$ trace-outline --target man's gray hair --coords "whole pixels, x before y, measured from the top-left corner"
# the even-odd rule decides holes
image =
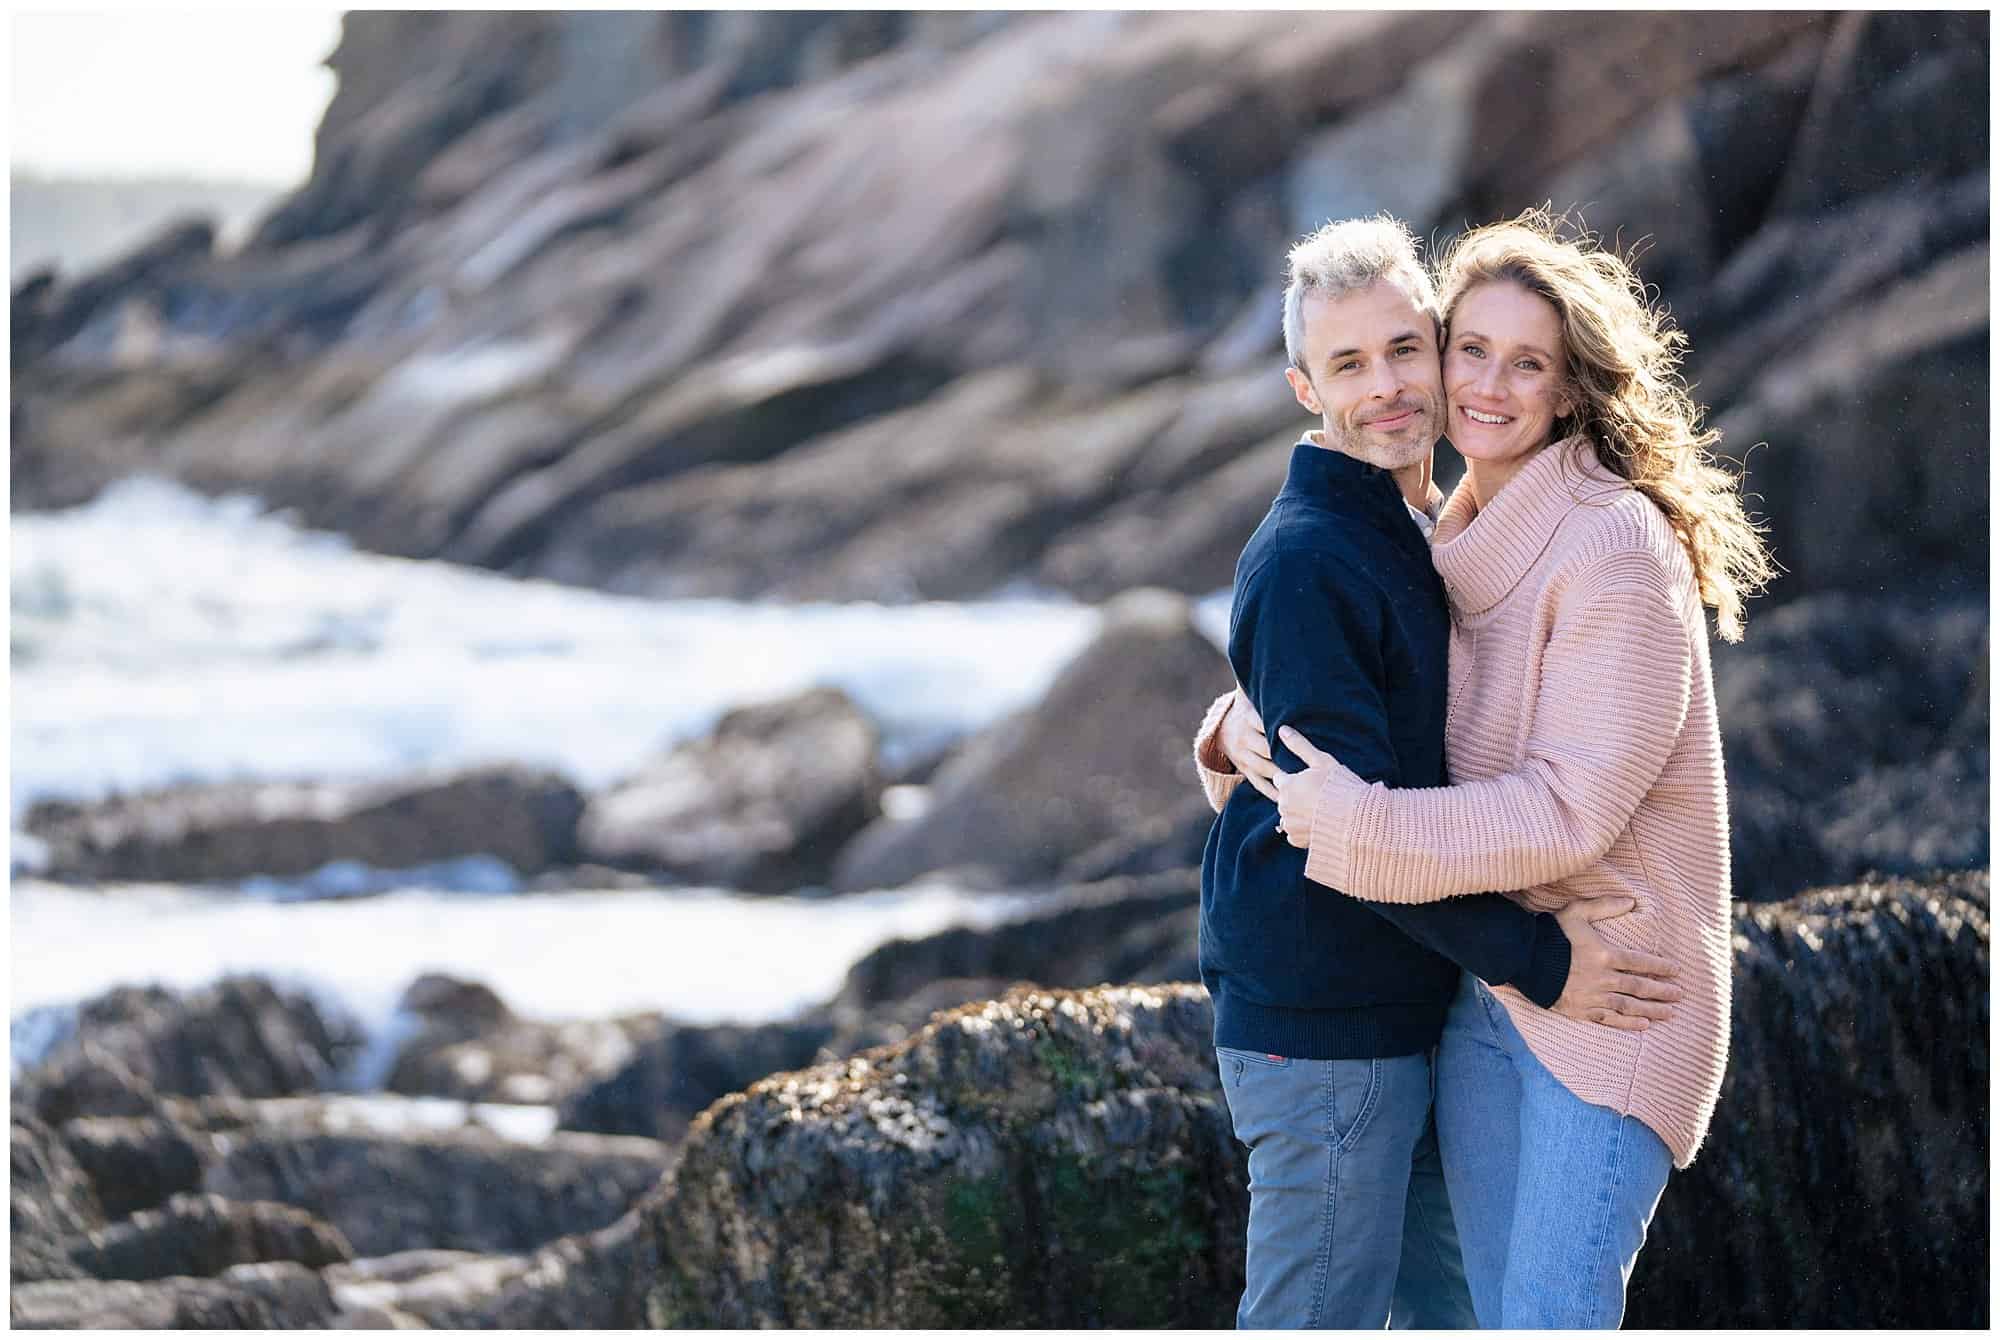
[[[1303,302],[1309,293],[1320,292],[1337,297],[1385,280],[1399,286],[1420,310],[1439,322],[1441,314],[1433,279],[1417,257],[1417,240],[1406,225],[1388,214],[1327,223],[1292,247],[1288,258],[1289,280],[1284,294],[1283,327],[1287,355],[1292,365],[1304,371]]]

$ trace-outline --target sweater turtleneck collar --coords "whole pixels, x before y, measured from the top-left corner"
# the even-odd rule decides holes
[[[1630,486],[1600,463],[1587,438],[1579,435],[1548,445],[1529,460],[1483,509],[1476,503],[1469,475],[1461,480],[1439,516],[1432,552],[1434,564],[1445,582],[1454,606],[1462,613],[1477,614],[1494,607],[1514,589],[1551,542],[1561,521],[1574,508]]]

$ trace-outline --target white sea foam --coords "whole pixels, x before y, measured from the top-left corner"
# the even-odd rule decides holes
[[[246,499],[209,500],[162,481],[128,480],[82,509],[12,518],[12,813],[44,795],[83,798],[177,781],[294,777],[352,778],[505,760],[555,767],[587,787],[607,783],[674,741],[705,730],[727,709],[828,683],[845,689],[879,720],[890,748],[965,732],[1032,701],[1098,627],[1097,611],[1061,599],[1019,598],[967,604],[774,606],[715,600],[657,601],[618,597],[459,567],[356,553],[337,537],[305,533]]]
[[[337,537],[304,532],[245,498],[209,500],[162,481],[129,480],[85,508],[11,519],[12,813],[45,796],[90,797],[177,781],[369,777],[506,760],[557,768],[587,788],[605,784],[734,707],[829,683],[845,689],[881,724],[891,753],[968,731],[1032,701],[1099,626],[1096,610],[1031,594],[972,604],[780,606],[622,598],[452,566],[358,554]],[[17,1064],[42,1052],[72,1024],[71,1005],[121,983],[197,988],[228,972],[263,972],[354,1013],[383,1048],[394,1042],[394,1003],[415,975],[433,969],[482,980],[530,1017],[599,1017],[626,1010],[660,1010],[691,1021],[773,1019],[831,994],[854,959],[886,938],[995,919],[1022,903],[931,889],[824,899],[743,897],[703,891],[525,894],[485,866],[401,872],[402,887],[367,899],[299,900],[382,887],[381,873],[340,864],[303,879],[221,891],[143,885],[83,891],[32,879],[35,853],[17,835],[11,909],[11,1035]]]
[[[115,886],[99,892],[24,879],[11,894],[13,1047],[16,1066],[31,1061],[65,1032],[67,1006],[120,984],[196,989],[231,973],[260,973],[313,994],[351,1015],[373,1035],[386,1036],[401,992],[422,972],[444,972],[486,983],[521,1015],[545,1018],[597,1018],[654,1009],[691,1023],[778,1019],[833,995],[851,963],[889,938],[923,936],[956,924],[989,925],[1033,905],[1023,896],[974,895],[933,886],[824,899],[753,897],[701,890],[586,892],[492,896],[414,890],[365,899],[286,904],[248,895],[156,885]]]

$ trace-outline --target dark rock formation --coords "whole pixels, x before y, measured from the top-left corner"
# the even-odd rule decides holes
[[[23,826],[48,844],[50,875],[95,880],[233,881],[253,876],[302,875],[336,860],[358,861],[381,868],[407,868],[459,856],[492,855],[524,875],[575,862],[575,827],[584,802],[576,790],[557,776],[514,769],[486,769],[449,776],[359,784],[228,784],[182,787],[98,803],[43,802],[30,809]]]
[[[1772,518],[1790,594],[1883,580],[1983,582],[1984,489],[1951,490],[1981,440],[1986,132],[1987,22],[1978,15],[1722,14],[615,15],[358,13],[346,19],[312,177],[235,257],[168,238],[136,266],[78,283],[38,282],[16,296],[13,476],[20,506],[57,506],[141,467],[213,488],[246,488],[369,545],[646,592],[899,599],[967,596],[1025,578],[1099,598],[1138,583],[1214,590],[1274,487],[1297,415],[1276,375],[1275,269],[1288,242],[1326,216],[1393,209],[1428,236],[1551,199],[1624,246],[1646,240],[1646,275],[1694,338],[1690,369],[1741,456]],[[1973,405],[1933,419],[1909,451],[1867,452],[1909,405]]]
[[[215,1152],[204,1135],[165,1115],[132,1117],[110,1116],[78,1117],[61,1126],[61,1139],[78,1165],[86,1172],[108,1219],[115,1220],[161,1205],[177,1194],[197,1191]]]
[[[79,1274],[55,1244],[104,1224],[104,1215],[85,1172],[68,1152],[59,1134],[17,1106],[10,1122],[10,1255],[13,1281],[58,1278]]]
[[[559,1131],[542,1144],[519,1144],[474,1128],[390,1134],[342,1127],[302,1113],[278,1118],[252,1110],[205,1179],[204,1190],[238,1201],[275,1201],[302,1209],[340,1230],[358,1255],[369,1257],[428,1246],[483,1252],[514,1252],[535,1247],[557,1237],[602,1227],[619,1217],[668,1167],[668,1151],[654,1141]]]
[[[1804,888],[1853,880],[1868,872],[1915,874],[1931,869],[1980,867],[1989,862],[1988,627],[1984,606],[1949,601],[1924,608],[1902,602],[1827,594],[1752,613],[1743,643],[1714,649],[1715,680],[1730,792],[1733,879],[1736,896],[1755,901],[1786,897]]]
[[[514,1016],[489,988],[438,974],[427,974],[414,981],[399,1004],[400,1015],[416,1029],[400,1046],[383,1087],[394,1093],[455,1098],[475,1102],[552,1104],[625,1064],[637,1042],[650,1037],[662,1026],[657,1016],[647,1015],[608,1020],[531,1021]]]
[[[168,274],[207,259],[214,249],[215,227],[206,220],[189,219],[174,224],[118,260],[73,285],[59,286],[33,280],[14,292],[14,301],[25,309],[13,316],[12,364],[17,369],[50,352],[77,335],[95,317],[133,294],[147,294]]]
[[[1990,879],[1982,872],[1920,882],[1902,881],[1821,891],[1739,913],[1730,1065],[1715,1120],[1694,1165],[1670,1179],[1631,1282],[1626,1324],[1640,1328],[1803,1326],[1835,1328],[1986,1327],[1989,1317],[1988,1163]]]
[[[646,1294],[648,1320],[660,1326],[1227,1326],[1240,1285],[1247,1189],[1214,1070],[1206,997],[1186,986],[1051,994],[1027,991],[945,1015],[897,1047],[764,1082],[715,1106],[697,1122],[671,1188],[646,1210],[663,1264]]]
[[[921,817],[909,820],[884,819],[868,828],[842,853],[833,878],[842,889],[893,886],[934,870],[1014,885],[1048,880],[1081,853],[1144,829],[1163,814],[1184,811],[1195,781],[1187,737],[1228,670],[1221,653],[1192,625],[1188,602],[1163,591],[1131,592],[1106,607],[1104,626],[1096,641],[1066,667],[1035,708],[990,727],[952,759],[932,781],[932,804]]]
[[[694,1117],[720,1097],[742,1089],[772,1073],[799,1068],[905,1038],[922,1027],[935,1012],[1002,993],[1012,982],[1008,979],[951,977],[924,981],[902,996],[858,1005],[842,999],[806,1010],[792,1020],[762,1024],[670,1025],[636,1048],[628,1064],[562,1103],[558,1122],[563,1129],[646,1136],[676,1146]]]
[[[1157,982],[1194,977],[1198,880],[1190,870],[1143,880],[1118,880],[1065,894],[1047,907],[992,927],[954,927],[916,940],[891,940],[857,961],[833,999],[788,1021],[757,1025],[673,1026],[638,1046],[626,1066],[563,1103],[559,1124],[566,1129],[638,1135],[678,1144],[693,1117],[717,1100],[769,1075],[901,1040],[924,1027],[934,1013],[998,995],[1015,983],[1070,988],[1110,982]]]
[[[291,1260],[313,1269],[352,1259],[352,1251],[339,1231],[300,1210],[277,1204],[231,1202],[214,1195],[176,1195],[160,1209],[142,1211],[127,1220],[96,1231],[69,1247],[69,1256],[87,1275],[100,1280],[154,1280],[177,1276],[215,1276],[235,1265]]]
[[[1157,983],[1194,978],[1199,891],[1198,873],[1187,870],[1137,880],[1121,879],[1070,892],[1041,910],[987,928],[953,927],[916,940],[893,939],[862,957],[848,972],[831,1005],[836,1010],[863,1012],[916,994],[928,983],[944,979],[1026,980],[1044,987],[1082,987],[1110,983]]]
[[[835,1033],[831,1023],[810,1016],[800,1021],[753,1025],[668,1026],[641,1046],[620,1069],[571,1096],[560,1108],[559,1123],[564,1129],[646,1137],[668,1143],[678,1143],[692,1118],[722,1095],[739,1090],[768,1074],[809,1065]]]
[[[15,1102],[57,1125],[80,1115],[141,1116],[159,1114],[157,1095],[265,1097],[313,1091],[327,1086],[360,1044],[358,1033],[346,1020],[329,1020],[304,996],[278,990],[259,977],[232,977],[184,996],[159,988],[119,988],[80,1006],[78,1030],[14,1084]]]
[[[531,1254],[497,1256],[437,1251],[407,1253],[330,1268],[324,1273],[345,1318],[354,1325],[424,1325],[439,1329],[631,1329],[645,1326],[643,1292],[646,1282],[659,1277],[659,1259],[655,1241],[637,1207],[604,1229],[560,1239]],[[643,1204],[658,1199],[657,1190]]]
[[[646,1290],[653,1325],[1227,1325],[1240,1283],[1245,1168],[1216,1089],[1206,999],[1196,987],[1028,991],[942,1015],[902,1044],[759,1083],[716,1104],[694,1123],[673,1179],[639,1211],[655,1237],[660,1273]],[[1715,1122],[1696,1164],[1671,1179],[1632,1284],[1628,1320],[1637,1327],[1985,1325],[1988,880],[1984,873],[1819,891],[1778,905],[1739,906],[1732,1061]]]
[[[840,690],[821,687],[786,700],[731,711],[707,737],[684,745],[622,782],[591,797],[579,825],[580,848],[587,860],[659,871],[681,880],[752,891],[786,892],[823,882],[840,846],[877,814],[881,784],[876,762],[878,738],[873,722]]]
[[[1983,590],[1989,569],[1985,549],[1970,538],[1986,529],[1991,507],[1980,477],[1986,454],[1989,255],[1983,234],[1873,293],[1866,308],[1830,312],[1752,382],[1717,426],[1746,461],[1745,488],[1765,498],[1774,548],[1789,571],[1787,588],[1946,590],[1960,596]],[[1871,219],[1894,239],[1931,224],[1935,193],[1909,193],[1899,203],[1908,218]],[[1923,415],[1924,451],[1905,457],[1878,450],[1886,436],[1911,433],[1913,412]],[[1958,214],[1987,209],[1983,173],[1977,191],[1960,191]],[[1874,249],[1881,235],[1856,229],[1851,244]]]
[[[149,1081],[141,1077],[125,1061],[99,1044],[93,1036],[72,1036],[13,1083],[16,1111],[30,1109],[44,1120],[60,1125],[82,1114],[141,1117],[160,1111],[160,1100]],[[121,990],[99,1000],[99,1004],[128,997]]]
[[[233,1266],[213,1280],[179,1277],[147,1282],[60,1280],[14,1285],[10,1292],[10,1325],[20,1329],[317,1329],[332,1325],[336,1314],[331,1294],[319,1274],[294,1262]]]

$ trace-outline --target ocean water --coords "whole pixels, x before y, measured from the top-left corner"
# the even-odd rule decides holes
[[[587,788],[606,784],[735,707],[830,683],[847,691],[879,722],[890,755],[966,733],[1033,701],[1099,627],[1098,611],[1062,598],[1029,596],[961,604],[795,606],[622,598],[448,565],[359,554],[337,537],[306,532],[247,498],[211,500],[158,480],[129,480],[82,509],[12,517],[10,778],[14,824],[37,798],[79,798],[191,780],[375,777],[501,761],[553,767]],[[358,869],[221,891],[140,885],[81,891],[32,879],[32,843],[16,830],[10,911],[12,1036],[20,1061],[61,1033],[65,1008],[120,982],[197,987],[228,971],[263,972],[313,989],[375,1030],[388,1027],[395,999],[418,972],[441,969],[486,982],[523,1015],[576,1017],[655,1008],[689,1019],[772,1019],[830,994],[851,962],[884,939],[1007,915],[1022,903],[933,887],[836,899],[744,897],[724,890],[527,894],[476,861],[387,879]],[[375,896],[327,901],[315,895],[366,890]]]
[[[303,532],[244,498],[209,500],[162,481],[128,480],[83,509],[11,519],[12,814],[42,797],[84,798],[173,782],[263,778],[356,778],[504,760],[555,767],[586,787],[602,786],[678,740],[702,733],[726,710],[828,683],[846,691],[878,720],[891,753],[965,733],[1032,701],[1099,627],[1097,610],[1065,599],[1028,597],[977,603],[769,605],[716,600],[652,601],[607,595],[444,564],[355,553],[339,537]]]
[[[692,1023],[775,1020],[832,996],[852,962],[889,938],[924,936],[954,925],[989,925],[1032,907],[1029,895],[971,895],[944,886],[924,886],[831,899],[744,896],[721,890],[580,891],[499,896],[416,888],[367,898],[288,903],[237,892],[149,884],[82,889],[28,879],[15,881],[11,893],[10,1033],[16,1066],[30,1063],[64,1034],[72,1005],[122,983],[194,990],[230,973],[255,972],[313,995],[325,1008],[354,1020],[375,1040],[394,1037],[396,1002],[422,972],[442,972],[486,983],[520,1015],[537,1018],[595,1018],[653,1009]]]

